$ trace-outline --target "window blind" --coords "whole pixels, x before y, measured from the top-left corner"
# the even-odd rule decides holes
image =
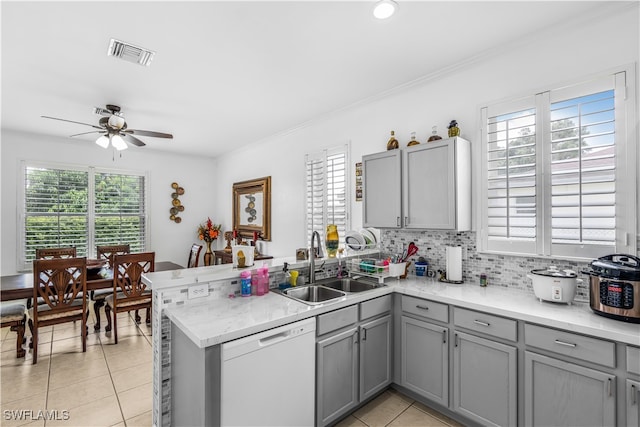
[[[326,232],[326,225],[331,224],[337,225],[339,236],[343,239],[349,227],[348,204],[347,199],[348,187],[347,164],[347,146],[307,154],[305,159],[306,167],[306,241],[309,242],[313,232],[318,230],[324,243]]]

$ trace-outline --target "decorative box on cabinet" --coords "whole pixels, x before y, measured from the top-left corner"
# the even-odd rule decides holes
[[[438,229],[468,231],[471,227],[471,148],[469,142],[459,136],[430,143],[416,145],[402,150],[395,150],[363,156],[363,224],[368,227],[391,228]]]

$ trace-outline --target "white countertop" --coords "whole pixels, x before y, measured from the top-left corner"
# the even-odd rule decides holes
[[[541,302],[532,295],[502,287],[482,287],[470,284],[454,285],[441,283],[432,279],[411,277],[405,280],[387,279],[385,287],[357,294],[351,294],[335,302],[314,306],[302,303],[273,292],[260,296],[228,298],[168,308],[165,314],[200,348],[218,344],[357,303],[373,298],[395,292],[516,319],[634,345],[640,347],[640,325],[609,319],[595,314],[586,302],[571,305]],[[237,277],[237,270],[233,270],[234,275],[217,279]],[[182,280],[188,273],[180,273]],[[232,271],[220,273],[222,277]],[[189,271],[190,276],[198,273]],[[186,281],[181,284],[195,283]]]

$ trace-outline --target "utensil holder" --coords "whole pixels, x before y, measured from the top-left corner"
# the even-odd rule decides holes
[[[403,262],[399,263],[390,263],[388,267],[389,267],[389,275],[395,277],[401,277],[403,274],[406,278],[406,271],[407,269],[406,262]]]

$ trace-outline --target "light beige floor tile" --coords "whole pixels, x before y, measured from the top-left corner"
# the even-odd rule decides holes
[[[47,400],[47,409],[70,409],[107,397],[116,395],[111,379],[110,375],[104,375],[83,380],[75,383],[71,386],[68,385],[56,388],[55,385],[49,388]]]
[[[45,358],[34,365],[31,360],[25,361],[23,357],[19,359],[12,359],[16,364],[2,364],[0,367],[0,381],[8,381],[15,378],[20,377],[35,375],[42,377],[48,375],[49,369],[49,358]]]
[[[50,375],[50,383],[49,387],[52,389],[74,385],[85,380],[110,374],[104,358],[91,358],[75,364],[56,364],[52,363]]]
[[[145,363],[147,364],[138,365],[122,370],[115,372],[111,372],[114,387],[118,393],[152,382],[153,378],[153,374],[152,363]]]
[[[7,379],[3,378],[0,384],[0,401],[2,404],[26,398],[30,396],[38,395],[47,391],[48,383],[48,375],[30,375],[28,376],[21,376]]]
[[[125,420],[136,417],[150,410],[152,406],[152,384],[150,381],[148,384],[142,385],[132,389],[118,393],[118,397]]]
[[[49,421],[46,423],[47,427],[62,426],[66,427],[75,426],[81,426],[85,427],[94,426],[111,426],[123,421],[122,415],[119,407],[117,398],[114,395],[96,400],[69,410],[69,419],[65,421]]]
[[[126,369],[139,365],[153,363],[153,352],[151,347],[142,344],[137,348],[127,352],[109,353],[105,355],[110,372],[114,373]]]
[[[349,416],[342,420],[334,426],[337,427],[367,427],[367,424],[364,423],[355,417],[351,415],[349,415]]]
[[[395,396],[400,398],[408,403],[412,404],[416,401],[415,400],[401,393],[393,388],[392,389],[391,387],[387,389],[388,392]]]
[[[144,336],[138,335],[139,336],[120,337],[119,335],[118,344],[115,344],[112,340],[107,342],[103,341],[102,347],[106,355],[110,355],[118,353],[125,352],[129,353],[138,349],[142,346],[150,346],[147,340]]]
[[[460,427],[464,426],[456,421],[437,411],[436,410],[424,405],[419,402],[414,402],[413,406],[422,411],[438,419],[451,426]]]
[[[110,427],[126,427],[126,425],[124,421],[122,422],[121,422]]]
[[[152,425],[152,411],[148,411],[138,416],[127,420],[126,421],[126,427],[148,427]]]
[[[2,352],[11,351],[16,352],[17,333],[12,331],[5,339],[3,339],[0,345],[0,351]],[[27,345],[23,342],[22,346],[23,346]]]
[[[69,338],[61,340],[54,340],[51,345],[51,354],[54,355],[76,353],[83,353],[82,348],[82,341],[79,336],[76,338]],[[98,337],[91,340],[87,340],[86,351],[85,353],[89,353],[96,356],[95,352],[102,355],[101,343]]]
[[[10,331],[10,327],[4,327],[0,328],[0,340],[4,340]]]
[[[410,406],[409,403],[387,391],[383,392],[383,393],[368,404],[354,412],[354,416],[365,423],[370,426],[384,426],[388,424]]]
[[[448,425],[438,419],[433,417],[426,413],[419,410],[412,406],[403,412],[388,425],[391,427],[448,427]]]
[[[3,426],[18,426],[32,423],[35,419],[30,415],[37,415],[37,412],[41,410],[45,410],[46,396],[46,392],[45,391],[6,403],[3,402],[0,406],[2,413],[2,420],[0,424]],[[3,400],[6,397],[4,388],[3,386],[2,395]],[[37,420],[40,426],[44,424],[41,420]],[[4,411],[17,411],[15,412],[6,412]]]

